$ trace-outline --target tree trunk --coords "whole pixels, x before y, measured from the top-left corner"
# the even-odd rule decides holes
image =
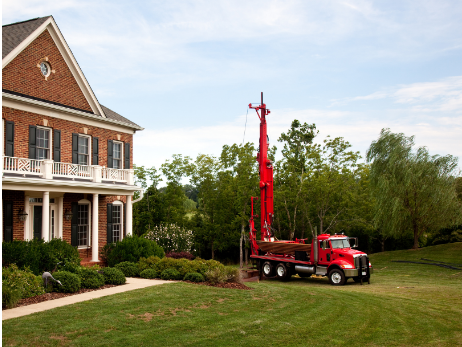
[[[211,247],[211,251],[212,253],[211,252],[212,258],[213,261],[214,257],[214,243],[212,240]]]
[[[381,240],[381,252],[384,252],[385,250],[385,240],[383,237]]]
[[[242,221],[241,228],[240,245],[240,267],[242,270],[243,266],[243,248],[244,230],[244,224]]]
[[[414,242],[413,249],[418,249],[419,247],[419,239],[417,226],[414,226]]]
[[[247,247],[245,247],[245,264],[247,268],[248,266],[249,253],[248,255],[249,252],[249,248]]]

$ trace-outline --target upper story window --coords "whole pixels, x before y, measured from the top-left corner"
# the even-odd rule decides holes
[[[123,159],[122,153],[123,147],[121,142],[118,142],[114,141],[113,144],[113,165],[112,167],[116,169],[122,169],[122,157]]]
[[[47,128],[45,128],[37,127],[37,131],[36,136],[37,136],[36,149],[36,159],[50,159],[51,147],[51,130]]]
[[[41,62],[40,64],[40,68],[41,72],[44,77],[48,77],[50,74],[51,70],[50,65],[46,62]]]
[[[78,140],[78,164],[83,165],[88,165],[90,164],[89,157],[90,138],[87,136],[79,135]]]

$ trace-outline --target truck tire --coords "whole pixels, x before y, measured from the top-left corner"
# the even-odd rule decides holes
[[[275,270],[273,264],[269,261],[267,261],[263,263],[262,267],[262,271],[265,277],[274,277],[275,273]]]
[[[346,281],[345,280],[345,276],[342,270],[338,269],[334,269],[329,272],[328,276],[330,284],[335,286],[344,285]]]
[[[276,267],[276,275],[278,278],[279,279],[285,281],[290,279],[291,278],[290,267],[288,266],[284,263],[278,263]]]

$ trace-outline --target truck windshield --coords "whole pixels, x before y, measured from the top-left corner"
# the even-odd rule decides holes
[[[347,239],[338,239],[334,240],[330,240],[333,249],[350,248],[350,245]]]

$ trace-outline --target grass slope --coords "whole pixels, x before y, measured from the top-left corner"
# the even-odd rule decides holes
[[[421,250],[388,252],[371,255],[371,261],[375,269],[370,286],[350,283],[342,287],[331,287],[325,278],[294,279],[285,283],[272,280],[249,284],[255,289],[251,291],[224,289],[180,283],[162,285],[77,304],[3,322],[3,346],[68,346],[288,346],[447,346],[462,345],[461,319],[462,315],[462,272],[428,265],[395,263],[390,260],[419,260],[425,258],[462,264],[462,243],[429,247]]]

